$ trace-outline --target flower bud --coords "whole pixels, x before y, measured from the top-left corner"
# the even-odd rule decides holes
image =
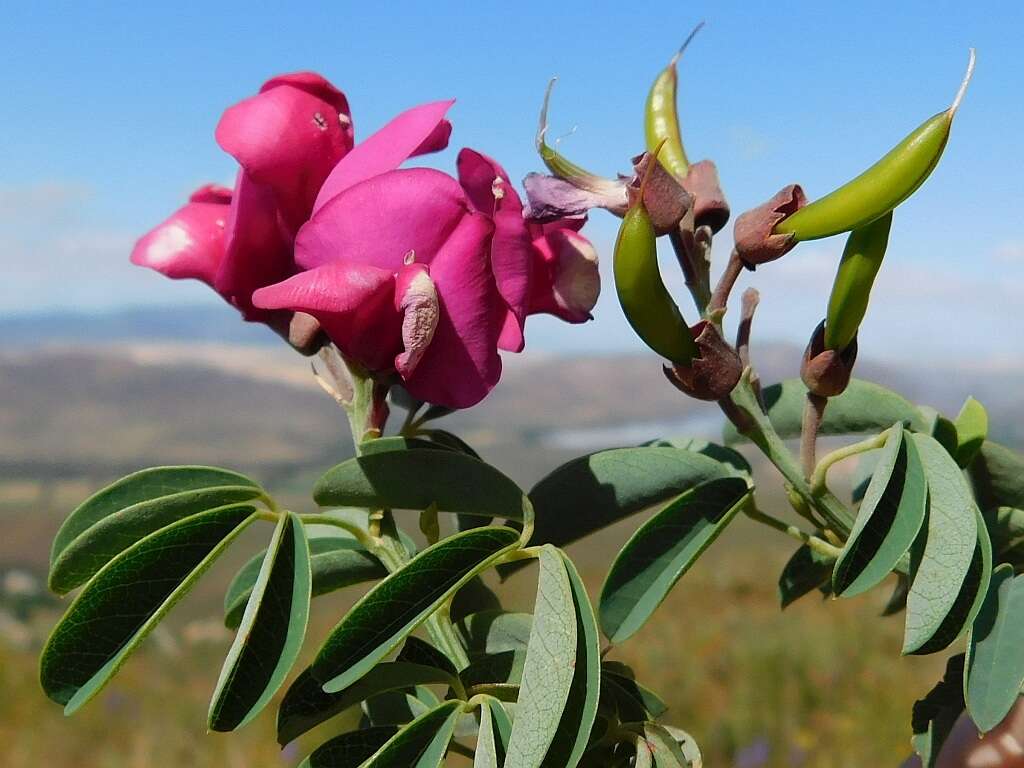
[[[848,385],[857,356],[857,340],[855,335],[848,345],[842,350],[826,349],[825,344],[825,322],[821,321],[815,330],[805,351],[801,367],[801,378],[811,393],[823,397],[834,397],[842,393]]]
[[[699,354],[688,364],[679,364],[664,367],[665,375],[676,387],[688,395],[697,399],[708,401],[715,401],[727,396],[735,387],[739,381],[743,371],[743,366],[738,354],[725,340],[714,324],[703,321],[692,328]]]
[[[807,201],[802,188],[798,185],[793,184],[785,187],[767,202],[740,215],[735,222],[734,231],[735,248],[739,257],[749,269],[753,269],[758,265],[780,258],[795,246],[797,240],[790,234],[774,234],[773,231],[777,224],[805,205]]]

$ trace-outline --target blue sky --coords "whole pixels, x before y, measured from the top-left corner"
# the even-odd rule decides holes
[[[230,182],[234,164],[212,141],[220,112],[278,72],[313,68],[331,79],[349,95],[358,138],[364,137],[399,110],[423,101],[455,96],[453,148],[435,161],[450,170],[458,147],[470,145],[500,158],[515,179],[539,167],[532,146],[538,111],[548,77],[559,75],[551,112],[553,134],[577,130],[561,146],[577,162],[609,175],[625,168],[642,143],[642,106],[649,83],[697,20],[708,21],[681,64],[680,113],[689,155],[715,159],[735,213],[755,205],[788,182],[800,182],[813,199],[860,172],[920,122],[949,104],[962,74],[970,45],[978,49],[977,73],[941,165],[921,190],[896,213],[890,249],[862,335],[862,346],[879,356],[946,355],[981,336],[986,359],[1018,359],[1024,350],[1016,314],[1024,286],[1024,161],[1024,59],[1020,53],[1024,8],[1017,2],[675,2],[639,3],[190,3],[23,3],[6,7],[0,33],[0,66],[5,74],[0,119],[0,313],[67,307],[96,309],[133,304],[186,304],[215,300],[201,285],[174,284],[126,264],[132,240],[177,207],[192,188],[207,180]],[[805,245],[782,260],[742,279],[764,293],[758,333],[802,343],[823,312],[842,238]],[[637,344],[619,315],[609,279],[594,322],[578,329],[541,319],[528,329],[528,344],[546,350],[621,350]],[[609,267],[616,220],[598,213],[587,229]],[[715,249],[720,263],[728,253],[728,229]]]

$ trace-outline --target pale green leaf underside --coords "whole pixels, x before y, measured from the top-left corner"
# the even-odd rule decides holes
[[[914,546],[921,551],[915,554],[912,565],[912,581],[908,598],[903,653],[916,652],[934,636],[953,607],[970,568],[978,540],[977,514],[972,495],[957,465],[939,443],[927,435],[914,434],[912,438],[924,468],[929,491],[928,515],[919,536],[924,537]]]
[[[577,649],[577,624],[575,614],[573,588],[561,554],[554,546],[546,545],[540,551],[538,584],[533,623],[505,768],[540,768],[555,735],[572,686]]]

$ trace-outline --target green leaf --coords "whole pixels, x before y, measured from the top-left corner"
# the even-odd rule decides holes
[[[749,498],[748,481],[733,477],[708,481],[683,494],[667,505],[639,528],[621,550],[612,565],[601,592],[599,609],[602,629],[612,643],[619,644],[637,632],[665,598],[674,585],[724,529]]]
[[[471,580],[454,595],[449,610],[449,614],[452,621],[457,623],[468,615],[484,611],[501,611],[501,602],[496,593],[487,586],[481,578],[477,577]]]
[[[421,433],[425,435],[438,446],[463,453],[477,459],[481,459],[480,455],[466,442],[456,435],[448,431],[437,429],[431,429],[429,430],[421,430]]]
[[[948,660],[943,679],[923,698],[914,703],[912,718],[912,744],[916,753],[920,756],[923,768],[935,768],[941,748],[965,706],[963,690],[964,654],[958,654]]]
[[[980,507],[984,510],[1006,507],[1024,509],[1024,456],[1000,444],[986,440],[969,468],[969,473]]]
[[[464,703],[456,700],[444,702],[421,716],[402,729],[368,760],[363,764],[363,768],[436,768],[441,765],[462,707]]]
[[[483,528],[456,534],[424,550],[403,567],[379,583],[359,601],[333,630],[313,663],[313,673],[328,692],[342,690],[357,680],[382,659],[467,581],[484,570],[501,555],[517,546],[520,533],[508,528]]]
[[[115,556],[140,539],[186,516],[229,504],[259,497],[264,492],[255,482],[240,474],[221,469],[206,467],[180,466],[147,469],[128,476],[101,490],[85,501],[68,516],[55,537],[51,550],[49,583],[54,593],[63,594],[82,584]]]
[[[509,739],[512,727],[510,718],[499,700],[489,696],[482,698],[480,709],[480,725],[474,760],[473,768],[501,768],[506,758]]]
[[[395,661],[431,666],[446,672],[452,678],[457,678],[458,672],[451,660],[443,653],[426,641],[414,636],[408,636],[402,648]]]
[[[690,768],[701,768],[702,764],[702,754],[694,738],[687,732],[682,729],[669,725],[660,726],[667,732],[679,747]]]
[[[277,736],[279,744],[283,746],[315,727],[351,707],[380,694],[414,687],[418,685],[440,684],[452,685],[451,673],[433,666],[398,661],[380,663],[354,684],[337,693],[326,693],[307,667],[289,687],[280,705],[277,722]]]
[[[851,379],[847,389],[839,396],[830,398],[819,433],[823,435],[838,435],[881,431],[896,422],[920,425],[921,417],[916,407],[900,395],[876,384],[860,379]],[[807,390],[801,379],[789,379],[763,388],[763,397],[769,418],[779,435],[785,439],[796,438],[800,436],[802,415]],[[728,446],[748,440],[739,434],[731,423],[727,423],[724,432],[724,441]]]
[[[392,726],[374,726],[342,734],[326,742],[307,757],[301,764],[304,768],[358,768],[396,734],[397,729]]]
[[[355,539],[344,537],[326,536],[310,538],[309,542],[312,585],[312,596],[316,597],[342,588],[380,579],[387,575],[387,569]],[[265,551],[252,558],[237,574],[229,586],[224,599],[225,625],[232,630],[237,628],[265,557]]]
[[[525,650],[528,646],[532,625],[532,614],[509,612],[498,610],[488,610],[472,614],[457,622],[456,628],[469,654],[495,654],[508,651]]]
[[[237,503],[186,518],[139,541],[101,569],[77,596],[53,631],[41,655],[40,678],[43,689],[51,699],[65,705],[65,714],[72,714],[101,690],[145,637],[254,517],[255,506]]]
[[[408,689],[384,692],[364,701],[361,706],[367,723],[374,725],[405,725],[436,706],[440,701],[428,686],[418,685]]]
[[[561,466],[539,482],[529,494],[536,514],[535,529],[531,542],[535,544],[550,543],[560,547],[581,538],[628,516],[667,500],[705,481],[736,474],[730,466],[696,452],[664,447],[640,447],[608,450],[575,459]]]
[[[625,665],[615,662],[603,661],[601,665],[602,680],[609,680],[617,686],[617,690],[627,697],[646,714],[638,719],[657,718],[667,712],[668,706],[658,695],[635,680],[635,676],[632,670]]]
[[[954,422],[957,435],[957,444],[956,461],[963,468],[970,464],[986,439],[988,431],[988,417],[987,412],[983,405],[972,397],[968,397]]]
[[[752,468],[744,456],[732,448],[697,438],[684,437],[686,438],[665,438],[653,440],[643,444],[647,447],[670,447],[702,454],[717,461],[731,465],[737,472],[748,475],[752,474]]]
[[[519,687],[521,680],[526,658],[526,650],[509,650],[481,657],[474,660],[461,672],[460,676],[464,685],[468,689],[481,685],[494,685]]]
[[[445,447],[428,440],[416,437],[392,436],[366,440],[360,444],[360,455],[370,455],[397,451],[418,450],[445,450]]]
[[[698,768],[701,764],[698,750],[696,762],[685,754],[680,744],[666,728],[653,722],[646,722],[644,726],[645,739],[652,752],[656,768],[688,768],[692,766]]]
[[[973,565],[979,540],[978,523],[979,515],[969,488],[959,468],[945,450],[934,438],[921,434],[913,434],[913,440],[925,472],[929,496],[927,517],[913,548],[911,562],[911,587],[908,599],[903,653],[914,653],[931,646],[931,642],[953,610]]]
[[[1012,566],[1002,565],[994,570],[986,597],[968,635],[968,647],[965,665],[965,695],[968,712],[980,731],[984,733],[998,725],[1005,717],[1017,699],[1024,684],[1024,577],[1015,579]]]
[[[830,588],[835,559],[831,558],[812,550],[806,545],[801,545],[794,553],[784,567],[779,578],[778,586],[781,608],[784,609],[800,598],[811,592],[824,586]]]
[[[927,486],[924,470],[913,440],[897,424],[889,434],[863,499],[853,528],[834,568],[832,590],[837,596],[852,597],[871,589],[885,579],[915,541],[926,516]]]
[[[322,506],[349,506],[373,508],[424,510],[434,504],[439,511],[487,517],[502,517],[522,523],[528,514],[528,501],[515,483],[490,465],[466,455],[448,450],[392,450],[356,457],[336,466],[320,478],[314,489],[314,499]]]
[[[565,554],[560,552],[570,584],[577,629],[575,658],[573,664],[573,679],[557,730],[542,764],[547,768],[575,768],[584,754],[597,713],[601,683],[600,635],[596,618],[584,584],[574,564]]]
[[[281,516],[246,607],[235,638],[225,659],[209,709],[208,724],[211,731],[230,731],[245,725],[263,709],[282,684],[298,657],[306,632],[311,594],[310,552],[303,525],[293,512]]]
[[[537,768],[544,764],[545,756],[558,730],[561,716],[568,700],[574,677],[573,670],[576,662],[578,629],[575,614],[573,587],[561,553],[552,545],[545,545],[540,551],[537,596],[527,655],[505,768]]]

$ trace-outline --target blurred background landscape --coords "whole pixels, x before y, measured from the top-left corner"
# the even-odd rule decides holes
[[[298,511],[313,511],[307,488],[322,471],[351,454],[343,412],[314,384],[308,363],[261,328],[240,324],[229,308],[186,307],[174,312],[144,309],[97,315],[56,314],[0,320],[0,624],[0,738],[6,746],[5,764],[130,768],[164,765],[295,765],[303,744],[276,756],[270,713],[233,736],[205,735],[204,710],[230,635],[220,623],[221,592],[237,567],[258,548],[266,531],[249,532],[198,586],[97,702],[70,721],[40,693],[36,679],[36,652],[61,607],[42,593],[50,540],[65,515],[88,494],[129,471],[156,464],[211,463],[251,473]],[[902,617],[877,618],[889,594],[884,588],[842,603],[810,595],[780,613],[776,588],[778,571],[795,548],[790,540],[740,518],[687,575],[641,634],[615,651],[614,657],[633,665],[671,704],[669,720],[699,735],[709,766],[887,766],[908,747],[910,706],[941,674],[942,658],[899,658]],[[682,398],[662,379],[656,358],[646,355],[613,354],[576,357],[540,353],[509,359],[502,383],[480,407],[445,418],[444,423],[527,489],[553,467],[584,452],[669,436],[718,437],[722,421],[715,407]],[[919,377],[907,366],[874,363],[867,358],[858,373],[953,414],[969,392],[987,405],[1001,441],[1024,448],[1022,368],[932,369]],[[639,522],[635,517],[569,548],[595,594],[617,549]],[[755,362],[766,382],[795,374],[800,348],[770,342],[756,352]],[[312,649],[360,591],[354,588],[316,601],[308,649]],[[747,451],[758,472],[763,506],[786,515],[776,478]],[[514,603],[529,607],[532,575],[523,573],[503,587]]]
[[[205,712],[230,635],[221,623],[221,594],[236,568],[263,544],[266,531],[249,531],[199,584],[96,702],[68,721],[37,684],[37,650],[63,607],[43,591],[50,541],[64,517],[84,498],[115,478],[151,464],[210,463],[250,473],[297,511],[311,511],[310,482],[351,452],[344,415],[313,381],[308,364],[262,328],[244,324],[203,285],[171,282],[126,262],[133,242],[208,181],[231,184],[235,164],[212,140],[221,111],[279,72],[319,70],[348,94],[358,141],[414,103],[457,96],[451,149],[423,161],[451,172],[459,147],[476,147],[501,160],[514,180],[539,167],[532,140],[544,87],[553,74],[561,77],[552,102],[552,132],[569,158],[606,176],[624,170],[642,145],[641,112],[650,82],[699,19],[709,22],[680,65],[680,114],[689,155],[715,159],[734,214],[758,204],[784,184],[799,181],[813,199],[856,175],[952,98],[971,46],[978,48],[978,69],[942,161],[930,179],[896,214],[889,249],[861,333],[857,373],[952,415],[971,394],[988,408],[996,440],[1024,449],[1024,344],[1019,316],[1024,287],[1024,246],[1019,127],[1024,121],[1023,5],[1018,0],[863,2],[592,3],[579,0],[447,7],[401,0],[388,4],[249,2],[106,3],[47,1],[4,5],[0,40],[0,536],[0,766],[108,768],[295,766],[313,740],[276,753],[271,709],[236,735],[205,734]],[[809,596],[780,612],[775,579],[794,548],[789,539],[739,519],[693,568],[640,634],[614,652],[671,704],[667,720],[695,734],[710,768],[894,766],[909,752],[911,704],[939,679],[944,658],[899,658],[902,618],[879,619],[888,589],[840,602]],[[617,307],[609,270],[617,219],[596,214],[585,230],[601,254],[605,289],[591,323],[572,327],[545,317],[530,318],[525,355],[506,355],[503,381],[480,406],[441,422],[526,488],[563,461],[594,450],[674,436],[717,438],[723,421],[714,407],[687,400],[665,382],[655,356],[643,353]],[[822,316],[843,240],[812,242],[740,279],[736,293],[756,284],[763,298],[754,327],[754,361],[765,384],[796,373],[802,346]],[[635,517],[570,548],[594,595],[619,547],[640,521]],[[309,654],[359,592],[347,590],[316,600],[307,646]],[[763,508],[787,515],[776,477],[753,460]],[[533,574],[523,573],[501,587],[516,605],[529,606]],[[716,272],[731,249],[729,227],[715,241]],[[665,280],[681,296],[681,279],[666,252]]]

